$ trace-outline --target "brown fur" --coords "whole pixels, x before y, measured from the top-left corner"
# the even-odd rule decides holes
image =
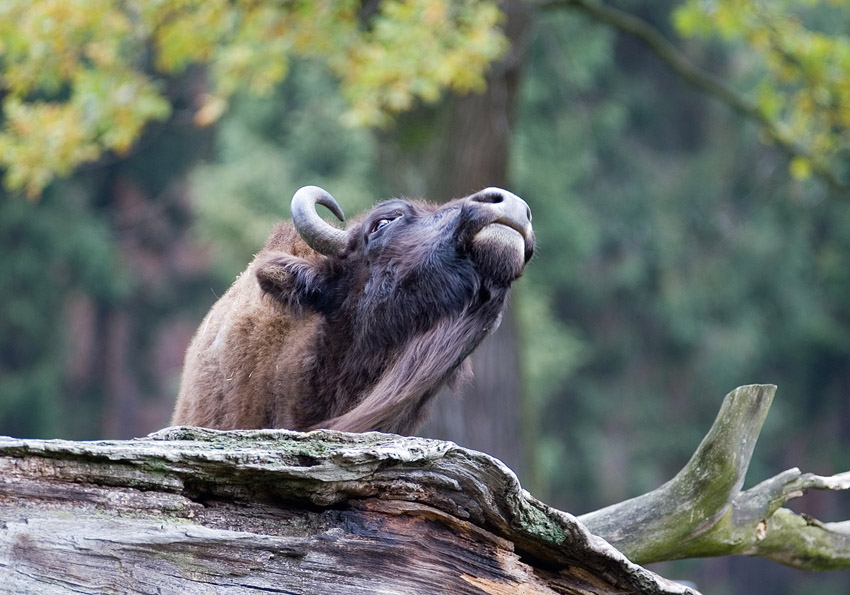
[[[275,387],[284,386],[294,402],[310,393],[303,371],[311,366],[313,342],[319,328],[319,315],[312,313],[287,313],[266,297],[255,277],[256,258],[210,311],[202,322],[187,353],[178,401],[172,423],[224,429],[230,428],[299,427],[297,411],[278,411],[274,401]],[[309,256],[313,253],[290,226],[279,225],[264,250],[276,249],[298,256]]]
[[[470,239],[486,223],[478,205],[467,206],[463,198],[443,206],[396,201],[381,204],[350,226],[348,247],[338,256],[321,256],[308,247],[289,223],[278,224],[261,252],[205,317],[187,352],[181,388],[172,423],[225,429],[277,427],[304,430],[322,427],[350,431],[378,430],[411,433],[425,417],[431,399],[441,387],[469,369],[461,363],[498,323],[511,283],[521,272],[533,249],[533,234],[529,237],[524,256],[496,241],[478,245]],[[382,213],[405,211],[404,220],[373,238],[366,230]]]

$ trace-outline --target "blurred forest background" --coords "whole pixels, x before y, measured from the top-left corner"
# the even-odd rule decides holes
[[[655,488],[681,469],[709,427],[726,392],[741,384],[774,383],[780,387],[749,473],[748,486],[792,466],[827,475],[850,469],[850,2],[613,0],[608,6],[581,0],[501,3],[428,1],[243,3],[160,0],[145,2],[35,0],[0,4],[0,167],[5,173],[0,206],[0,433],[22,437],[86,439],[138,437],[168,424],[186,345],[207,309],[246,265],[299,186],[314,183],[329,189],[350,216],[382,198],[403,195],[443,200],[491,185],[506,186],[531,204],[540,250],[513,294],[512,309],[501,329],[475,356],[476,382],[461,400],[444,394],[425,433],[489,452],[508,462],[536,497],[577,515]],[[804,594],[849,592],[850,571],[812,575],[760,560],[729,558],[661,565],[664,575],[694,581],[706,594]],[[847,495],[811,494],[791,507],[826,521],[850,518]]]

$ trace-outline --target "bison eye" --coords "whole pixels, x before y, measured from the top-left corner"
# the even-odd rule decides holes
[[[379,219],[373,223],[369,233],[373,234],[382,229],[388,225],[398,217],[392,217],[390,218],[383,218]]]
[[[374,233],[381,229],[385,227],[390,224],[390,219],[378,219],[372,226],[370,233]]]

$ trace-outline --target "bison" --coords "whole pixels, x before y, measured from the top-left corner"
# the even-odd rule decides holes
[[[284,428],[299,430],[325,428],[352,431],[414,432],[426,416],[431,401],[442,385],[457,383],[469,375],[468,356],[499,324],[512,282],[522,274],[536,247],[528,204],[504,189],[490,188],[441,205],[398,199],[383,201],[341,230],[320,218],[315,205],[325,205],[341,222],[344,214],[332,196],[319,187],[309,186],[297,190],[291,203],[292,223],[282,222],[275,227],[262,250],[205,317],[188,348],[173,423],[223,429]]]

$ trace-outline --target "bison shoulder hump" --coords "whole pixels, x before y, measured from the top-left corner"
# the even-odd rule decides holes
[[[265,251],[281,251],[299,257],[307,257],[311,255],[315,255],[315,252],[303,241],[294,227],[289,221],[281,221],[275,225],[263,249]]]

